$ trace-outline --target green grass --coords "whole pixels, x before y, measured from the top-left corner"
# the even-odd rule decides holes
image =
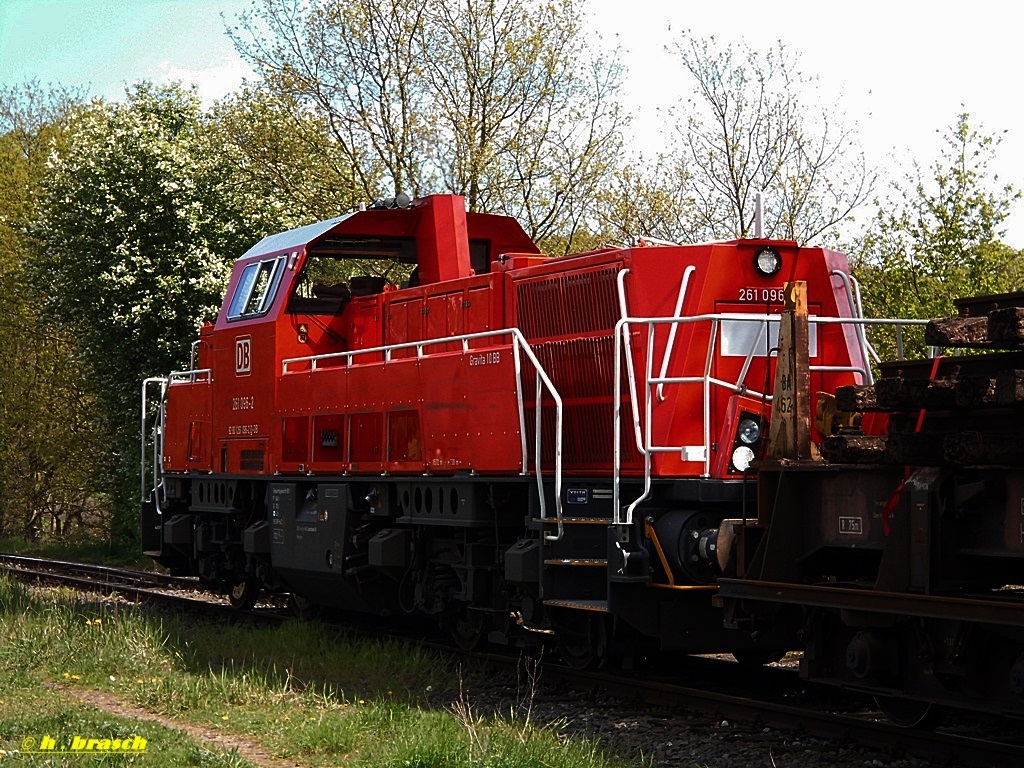
[[[125,722],[79,703],[46,684],[113,692],[122,699],[163,717],[249,737],[272,754],[313,766],[447,768],[451,766],[575,768],[604,768],[613,764],[592,741],[559,736],[560,724],[543,725],[512,715],[477,714],[482,703],[459,693],[461,673],[451,663],[426,650],[348,637],[322,624],[292,622],[273,628],[216,625],[179,618],[162,618],[116,603],[91,602],[68,590],[33,590],[0,577],[0,739],[0,749],[14,749],[25,736],[118,735],[135,731],[149,740],[151,753],[139,756],[73,757],[68,759],[168,766],[247,765],[238,755],[206,749],[187,737],[154,724]]]

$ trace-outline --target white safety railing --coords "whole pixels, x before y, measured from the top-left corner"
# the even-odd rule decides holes
[[[510,338],[515,369],[517,406],[520,426],[523,476],[529,473],[529,466],[524,398],[522,390],[522,359],[524,355],[536,370],[534,468],[536,476],[541,521],[549,522],[542,475],[542,397],[545,390],[555,405],[554,461],[554,486],[556,534],[544,534],[547,540],[556,541],[561,539],[564,532],[561,496],[562,479],[563,425],[563,407],[562,398],[528,342],[517,327],[474,333],[327,354],[290,358],[282,360],[282,375],[290,375],[338,370],[337,366],[321,367],[327,361],[343,361],[345,368],[363,364],[381,364],[381,359],[373,359],[364,363],[354,362],[361,357],[382,358],[384,364],[394,362],[393,353],[400,350],[415,350],[417,360],[430,357],[429,347],[446,345],[440,354],[450,354],[447,345],[460,344],[463,355],[471,353],[470,342],[481,339]],[[398,360],[410,360],[415,358],[398,358]]]
[[[192,384],[212,381],[212,369],[206,368],[202,369],[192,369],[184,371],[174,371],[169,374],[168,381],[168,385],[179,383],[188,383]]]
[[[771,403],[772,396],[749,385],[745,380],[754,359],[763,348],[770,325],[780,323],[781,314],[721,313],[678,317],[623,317],[616,323],[614,352],[613,499],[614,523],[630,524],[637,507],[650,496],[652,486],[651,467],[653,455],[657,453],[679,453],[689,460],[703,462],[702,477],[710,477],[712,433],[711,390],[715,387]],[[701,387],[702,405],[702,445],[655,445],[652,438],[653,404],[652,388],[656,388],[658,400],[662,400],[665,385],[692,385]],[[660,325],[680,326],[701,323],[710,324],[704,368],[701,375],[668,376],[665,362],[672,353],[667,349],[662,357],[663,363],[658,375],[653,375],[655,328]],[[640,496],[632,501],[623,514],[621,499],[622,431],[622,381],[624,356],[632,410],[633,431],[637,449],[644,459],[644,489]],[[757,323],[759,327],[734,380],[725,380],[712,375],[721,325],[727,322]],[[864,365],[810,365],[811,372],[848,372],[860,375],[862,382],[872,382],[865,327],[879,325],[895,326],[901,335],[904,326],[923,326],[928,320],[821,317],[809,317],[810,325],[851,325],[855,327]],[[645,326],[647,331],[642,410],[634,366],[631,340],[636,326]],[[625,308],[622,280],[625,274],[620,274],[620,304]],[[670,341],[674,343],[675,335],[670,332]],[[770,353],[763,355],[767,361]]]
[[[864,318],[859,284],[855,277],[840,270],[833,270],[829,275],[838,278],[841,282],[854,318]],[[856,328],[857,339],[861,349],[861,353],[864,360],[872,360],[876,363],[880,362],[880,357],[875,349],[868,340],[865,326],[859,324]],[[903,356],[902,329],[898,326],[896,330],[898,343],[898,356],[901,360]],[[869,365],[866,384],[874,384],[874,378]]]
[[[145,502],[148,490],[160,488],[162,469],[163,441],[165,426],[165,405],[168,387],[174,384],[188,383],[192,384],[212,381],[212,370],[208,368],[171,372],[168,377],[151,377],[143,380],[141,394],[140,433],[140,500]],[[147,430],[147,423],[150,416],[149,402],[156,394],[150,390],[159,385],[159,403],[157,407],[158,419],[151,430]],[[152,483],[147,490],[147,438],[152,438]],[[193,345],[193,365],[195,356],[195,343]]]
[[[687,293],[690,280],[697,267],[691,264],[684,272],[672,317],[678,318],[682,317],[682,309]],[[678,324],[672,324],[663,357],[659,377],[666,377],[674,347]],[[664,401],[664,385],[658,385],[658,401]],[[625,317],[627,313],[623,311],[621,317]],[[622,303],[620,300],[620,309],[623,309]]]
[[[149,417],[149,400],[156,395],[151,393],[151,389],[159,385],[159,405],[157,406],[158,418],[152,429],[152,469],[153,473],[151,489],[159,488],[162,463],[164,424],[164,408],[168,379],[160,377],[152,377],[144,380],[142,384],[141,395],[140,442],[140,501],[145,502],[147,498],[147,425]]]

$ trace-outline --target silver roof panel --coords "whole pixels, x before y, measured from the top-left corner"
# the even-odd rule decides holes
[[[349,214],[266,236],[243,254],[239,259],[246,259],[251,257],[299,248],[327,232],[335,226],[354,214]]]

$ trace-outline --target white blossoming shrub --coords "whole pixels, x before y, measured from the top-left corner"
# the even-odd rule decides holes
[[[125,531],[133,531],[137,476],[137,402],[140,379],[188,366],[190,345],[203,321],[216,316],[233,260],[264,234],[281,228],[274,206],[250,191],[216,146],[196,93],[178,86],[136,85],[120,103],[96,102],[84,111],[65,150],[51,156],[37,235],[42,248],[29,272],[47,297],[43,311],[72,330],[96,383],[106,420],[98,429],[109,431],[108,486],[123,514]]]

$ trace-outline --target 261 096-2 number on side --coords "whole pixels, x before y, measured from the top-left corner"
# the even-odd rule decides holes
[[[750,302],[780,303],[784,302],[784,287],[770,287],[766,288],[750,287],[741,287],[739,290],[739,301]]]

